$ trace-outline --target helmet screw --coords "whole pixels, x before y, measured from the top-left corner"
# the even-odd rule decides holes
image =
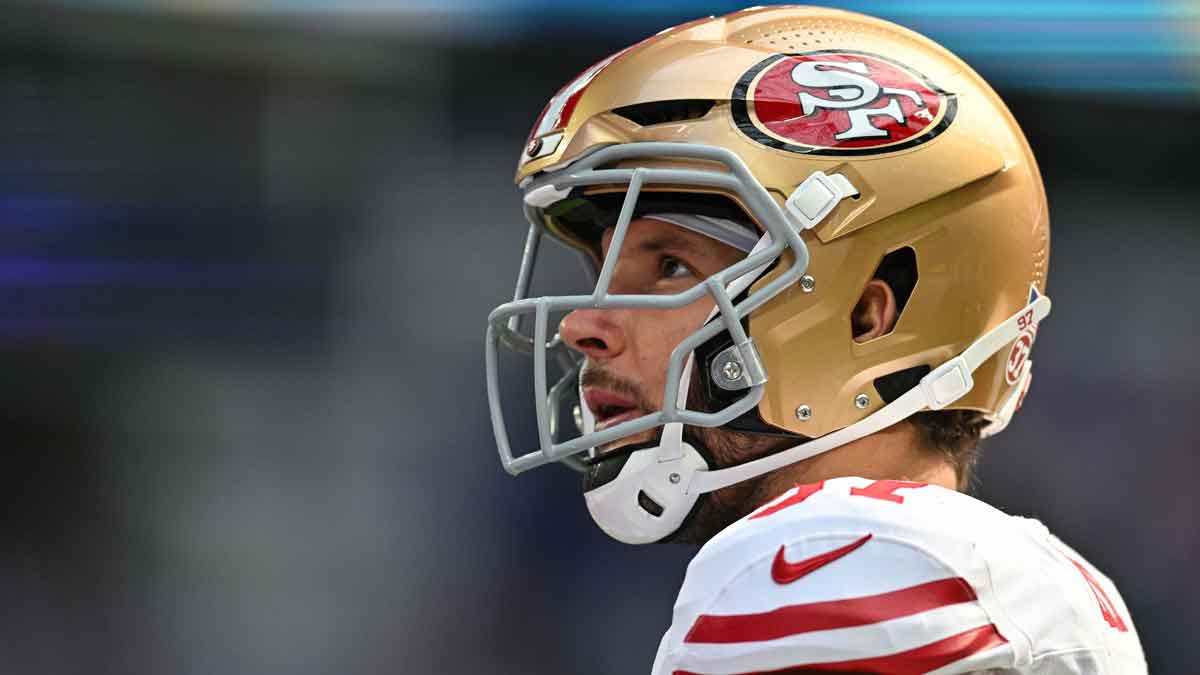
[[[678,484],[681,479],[680,475],[677,473],[671,473],[668,477],[669,481],[674,484]]]
[[[856,408],[863,409],[867,408],[870,403],[870,398],[865,394],[860,394],[855,397],[854,401]]]
[[[733,382],[739,380],[742,376],[742,368],[740,364],[732,359],[723,364],[721,371],[726,380]]]
[[[812,416],[812,411],[809,405],[802,405],[796,408],[795,413],[796,417],[801,421],[808,421]]]
[[[805,274],[800,279],[800,285],[804,293],[811,293],[815,287],[815,279],[810,275]]]

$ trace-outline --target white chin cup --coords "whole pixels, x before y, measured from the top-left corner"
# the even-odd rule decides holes
[[[687,491],[694,472],[708,469],[707,463],[693,447],[682,442],[680,457],[659,461],[660,447],[654,447],[633,451],[617,476],[607,483],[584,494],[588,509],[593,519],[604,532],[615,539],[628,544],[643,544],[659,541],[675,532],[682,524],[699,496]],[[643,506],[640,493],[662,508],[660,515],[654,515]]]

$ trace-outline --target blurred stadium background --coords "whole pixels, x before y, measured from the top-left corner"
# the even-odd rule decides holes
[[[510,479],[495,459],[481,378],[485,312],[509,295],[524,228],[511,174],[530,124],[557,86],[608,52],[682,20],[741,8],[732,2],[539,2],[535,0],[172,2],[80,1],[0,5],[0,369],[5,455],[0,492],[0,671],[16,674],[647,673],[691,549],[623,547],[590,525],[573,475],[553,468]],[[1198,592],[1200,391],[1197,184],[1200,143],[1200,6],[1193,3],[1047,0],[1036,2],[832,2],[892,19],[946,43],[995,83],[1028,133],[1047,181],[1054,232],[1050,286],[1056,309],[1039,336],[1036,385],[1014,427],[986,447],[980,494],[1008,511],[1037,516],[1117,580],[1132,610],[1155,674],[1193,674],[1200,660]]]

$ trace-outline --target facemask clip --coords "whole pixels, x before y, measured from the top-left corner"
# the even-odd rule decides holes
[[[794,220],[801,231],[813,228],[825,218],[843,198],[859,195],[859,190],[852,185],[847,177],[841,174],[826,174],[820,171],[815,171],[806,178],[792,193],[786,201],[785,206],[788,213]]]
[[[741,343],[732,345],[718,353],[711,361],[710,376],[715,384],[723,390],[734,391],[766,383],[767,377],[761,356],[752,338],[748,338]]]

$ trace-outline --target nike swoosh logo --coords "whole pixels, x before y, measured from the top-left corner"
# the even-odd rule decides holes
[[[796,562],[788,562],[785,558],[785,547],[781,546],[774,559],[771,570],[772,580],[781,585],[788,584],[798,580],[820,568],[845,556],[862,546],[871,539],[873,535],[869,533],[861,538],[845,546]]]

